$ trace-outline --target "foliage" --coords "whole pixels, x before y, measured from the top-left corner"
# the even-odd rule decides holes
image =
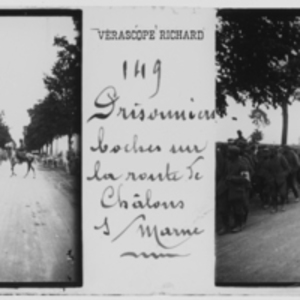
[[[258,143],[263,140],[263,135],[262,131],[258,130],[260,129],[255,129],[253,133],[251,134],[250,138],[252,143]]]
[[[237,102],[243,104],[250,99],[255,107],[263,104],[267,107],[272,106],[276,109],[279,105],[283,110],[284,124],[283,131],[283,143],[286,138],[287,132],[287,105],[291,104],[293,98],[293,94],[299,85],[300,79],[300,12],[296,10],[218,10],[217,43],[217,97],[216,101],[217,111],[220,116],[225,116],[228,105],[226,99],[229,95]]]
[[[11,136],[9,131],[9,127],[5,124],[4,118],[5,116],[5,112],[2,110],[0,113],[0,147],[3,148],[5,144],[11,140]]]
[[[74,43],[70,43],[66,37],[55,37],[54,41],[54,45],[59,48],[56,61],[51,71],[51,75],[45,75],[44,80],[44,84],[48,91],[47,96],[36,104],[28,111],[31,121],[26,131],[25,142],[29,149],[37,149],[41,147],[45,144],[49,144],[56,137],[67,135],[71,137],[73,133],[80,133],[81,115],[80,111],[81,95],[81,38],[80,29],[81,25],[79,17],[74,17],[73,20],[77,34]]]
[[[266,112],[261,109],[257,107],[257,108],[251,110],[251,114],[249,116],[251,120],[252,118],[252,123],[257,127],[264,127],[268,125],[270,125],[270,121],[266,113]]]
[[[50,143],[54,137],[58,136],[63,135],[64,132],[63,127],[65,122],[64,115],[62,111],[61,104],[57,99],[53,93],[49,93],[44,100],[40,100],[33,108],[28,110],[31,121],[27,128],[27,131],[25,137],[25,143],[32,149],[37,149],[46,144]]]

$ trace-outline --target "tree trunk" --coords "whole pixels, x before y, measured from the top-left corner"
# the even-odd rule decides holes
[[[53,140],[51,140],[50,143],[50,155],[53,155]]]
[[[288,104],[286,100],[282,105],[282,113],[283,121],[282,136],[281,143],[282,145],[286,145],[287,144],[288,126]]]

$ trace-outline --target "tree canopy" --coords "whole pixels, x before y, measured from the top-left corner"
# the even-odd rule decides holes
[[[54,45],[59,48],[56,61],[51,71],[51,75],[45,75],[43,80],[48,92],[47,96],[36,104],[28,111],[31,121],[27,128],[25,138],[26,145],[30,149],[37,149],[41,147],[45,144],[48,144],[56,137],[67,135],[71,138],[74,133],[80,133],[81,125],[81,38],[80,29],[81,27],[80,18],[74,17],[73,19],[77,35],[74,43],[70,43],[66,37],[56,37],[54,40]]]
[[[218,19],[216,49],[217,47],[217,66],[218,70],[217,81],[217,97],[216,101],[217,111],[220,116],[225,116],[227,111],[227,96],[231,97],[237,102],[243,104],[248,100],[252,101],[254,108],[262,105],[283,108],[283,125],[282,144],[286,143],[287,137],[287,123],[288,119],[287,106],[292,103],[295,90],[299,87],[300,79],[300,12],[293,10],[246,10],[219,10],[217,14]]]
[[[264,127],[270,125],[270,121],[266,113],[266,112],[261,109],[257,107],[257,108],[251,110],[251,114],[249,116],[251,120],[252,118],[252,122],[257,128],[261,127]]]
[[[4,118],[5,114],[3,110],[0,113],[0,147],[3,148],[5,144],[11,140],[11,136],[9,131],[9,127],[5,124]]]
[[[261,131],[257,129],[255,129],[251,135],[250,138],[252,143],[256,143],[254,144],[258,143],[263,140],[263,135],[262,131]]]

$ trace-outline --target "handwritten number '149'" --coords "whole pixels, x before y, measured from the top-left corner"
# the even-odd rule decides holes
[[[152,98],[154,97],[158,94],[160,86],[161,74],[161,61],[157,59],[154,65],[152,73],[156,76],[157,76],[157,80],[156,89],[154,93],[149,97]],[[135,64],[134,73],[134,77],[137,77],[139,74],[144,80],[146,77],[146,65],[144,62],[140,67],[139,60],[137,60]],[[127,79],[127,61],[124,61],[123,66],[123,71],[124,79]]]

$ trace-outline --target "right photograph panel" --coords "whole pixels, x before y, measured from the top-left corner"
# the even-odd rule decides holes
[[[218,114],[216,156],[216,261],[215,278],[217,286],[277,286],[296,284],[300,282],[300,220],[299,188],[300,144],[299,118],[300,106],[300,11],[292,9],[287,10],[273,9],[218,9],[217,14],[216,46],[217,81],[216,92],[216,106]]]

